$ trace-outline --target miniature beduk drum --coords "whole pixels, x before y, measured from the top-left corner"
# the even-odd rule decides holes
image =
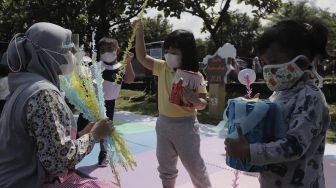
[[[183,90],[184,88],[188,88],[196,92],[198,88],[201,84],[205,84],[203,77],[203,75],[199,72],[195,72],[178,69],[177,69],[173,82],[171,94],[169,100],[172,103],[180,106],[187,107],[193,107],[192,103],[191,103],[184,99],[183,94]]]
[[[285,135],[287,128],[285,127],[282,113],[281,106],[268,100],[252,99],[247,99],[239,97],[241,98],[230,99],[228,102],[228,106],[224,113],[224,120],[228,126],[228,132],[226,137],[234,139],[238,138],[238,135],[236,126],[239,124],[245,137],[250,144],[255,143],[267,143],[283,138]],[[264,166],[256,166],[251,164],[247,161],[242,160],[231,156],[226,156],[226,164],[232,168],[244,171],[251,172],[259,172],[267,167]]]

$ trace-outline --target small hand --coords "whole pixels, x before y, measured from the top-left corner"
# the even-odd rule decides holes
[[[198,110],[202,110],[206,108],[207,103],[205,99],[202,97],[201,97],[199,93],[191,89],[184,87],[183,90],[183,96],[187,102],[188,102],[192,103],[193,107]]]
[[[143,31],[144,29],[144,25],[141,19],[137,19],[135,20],[131,23],[131,27],[133,28],[137,28],[137,31]]]
[[[239,138],[235,139],[226,138],[224,143],[225,145],[226,154],[229,156],[231,156],[239,158],[245,160],[250,160],[250,151],[249,144],[246,139],[242,132],[242,130],[239,124],[237,126],[238,137]]]
[[[95,123],[91,122],[87,124],[84,129],[78,132],[79,137],[80,137],[86,134],[90,133]]]
[[[112,134],[112,133],[115,129],[113,124],[111,120],[110,122],[108,118],[105,118],[95,123],[92,128],[91,131],[92,132],[94,136],[96,141],[99,141]]]
[[[199,101],[199,97],[198,93],[189,88],[185,87],[183,89],[183,95],[187,101],[193,103],[193,104],[198,102]]]
[[[131,63],[134,56],[135,55],[131,52],[128,52],[126,60],[126,64],[130,64]]]

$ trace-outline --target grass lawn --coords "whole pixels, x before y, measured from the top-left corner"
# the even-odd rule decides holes
[[[158,116],[158,113],[156,99],[154,95],[147,95],[141,91],[125,90],[121,90],[120,97],[116,101],[116,111],[120,110],[129,111],[143,115]],[[332,124],[330,128],[327,133],[327,139],[328,143],[336,143],[336,104],[331,104],[333,105],[329,105],[330,114],[332,119]],[[201,123],[206,124],[218,125],[219,121],[208,116],[208,109],[202,110],[204,111],[199,111],[198,115],[198,119]]]

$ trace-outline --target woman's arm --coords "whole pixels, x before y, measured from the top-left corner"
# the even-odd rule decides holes
[[[29,133],[36,140],[37,150],[37,154],[42,165],[50,174],[56,174],[75,167],[75,165],[79,163],[83,157],[90,153],[95,143],[94,134],[90,133],[82,136],[76,140],[71,140],[70,136],[71,124],[71,118],[69,114],[65,112],[65,106],[60,101],[63,99],[55,91],[49,90],[42,90],[35,94],[29,101],[27,105],[27,118]]]

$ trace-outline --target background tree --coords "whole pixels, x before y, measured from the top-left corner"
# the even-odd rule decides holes
[[[164,11],[165,16],[174,16],[179,18],[182,12],[187,12],[191,14],[199,17],[203,20],[205,28],[210,34],[213,41],[217,47],[222,45],[220,38],[220,31],[223,25],[227,25],[230,21],[229,7],[230,7],[231,0],[222,1],[212,0],[192,0],[194,1],[186,0],[168,0],[170,1],[162,0],[154,0],[153,6],[158,7],[158,9]],[[256,17],[262,18],[269,14],[274,12],[278,10],[282,5],[281,0],[238,0],[237,3],[244,3],[248,5],[251,5],[256,8],[253,12]],[[214,6],[221,1],[221,5],[219,11],[215,11]]]
[[[238,55],[244,57],[249,57],[252,55],[251,52],[255,42],[260,33],[261,28],[261,24],[258,17],[250,18],[246,13],[242,13],[235,11],[228,11],[228,22],[220,26],[218,33],[218,37],[221,44],[228,42],[232,44],[236,47]]]
[[[144,18],[144,22],[145,26],[144,29],[144,33],[145,41],[148,43],[160,41],[164,40],[168,34],[172,32],[173,25],[170,23],[168,19],[159,14],[153,18]],[[128,41],[128,39],[131,34],[132,29],[129,22],[125,22],[123,23],[118,25],[118,27],[113,28],[111,32],[110,36],[117,39],[121,48],[121,49],[125,49]]]
[[[328,47],[329,51],[336,49],[336,14],[332,13],[327,10],[323,10],[319,8],[311,6],[309,4],[307,0],[298,2],[292,1],[290,1],[286,4],[279,10],[278,14],[274,14],[270,19],[272,24],[282,20],[291,19],[296,20],[300,22],[309,22],[318,19],[328,28],[329,32],[329,42]]]
[[[159,15],[153,18],[147,18],[143,21],[145,21],[145,29],[144,27],[145,33],[145,40],[146,42],[150,42],[163,41],[166,37],[166,36],[172,32],[173,25],[170,23],[168,19],[163,16],[164,15],[159,14]]]
[[[88,17],[85,10],[86,10],[85,4],[90,2],[87,0],[72,0],[74,1],[60,0],[55,1],[47,0],[35,0],[31,1],[19,0],[3,0],[0,4],[0,39],[3,41],[9,41],[15,33],[23,33],[28,27],[37,22],[51,22],[62,26],[66,28],[71,28],[74,33],[79,33],[82,37],[87,32],[86,27],[88,23]]]
[[[1,41],[9,41],[14,33],[21,33],[34,23],[44,21],[51,22],[70,29],[75,33],[79,33],[81,42],[87,47],[91,40],[92,32],[96,30],[96,40],[98,40],[104,36],[108,36],[116,32],[118,25],[129,22],[129,20],[139,14],[143,0],[114,1],[108,0],[74,0],[70,1],[66,0],[32,0],[28,1],[22,0],[2,0],[0,3],[0,37]]]

